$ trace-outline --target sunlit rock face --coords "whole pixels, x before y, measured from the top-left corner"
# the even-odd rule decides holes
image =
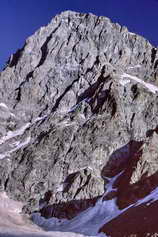
[[[23,203],[23,213],[30,214],[37,210],[46,218],[53,217],[71,219],[86,209],[95,207],[100,198],[104,194],[103,200],[108,202],[119,213],[118,208],[123,209],[143,198],[156,188],[158,181],[158,153],[157,149],[158,137],[158,50],[142,37],[129,32],[127,28],[111,22],[108,18],[68,11],[53,18],[47,26],[41,28],[32,36],[26,40],[24,47],[11,56],[5,68],[0,74],[0,188],[2,192],[6,192],[10,197]],[[114,177],[118,177],[114,183],[110,186]],[[114,213],[109,215],[115,217]]]

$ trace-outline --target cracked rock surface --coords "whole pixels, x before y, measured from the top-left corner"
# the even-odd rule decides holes
[[[42,209],[42,213],[47,217],[47,205],[56,205],[60,203],[81,203],[90,200],[89,204],[83,205],[82,210],[104,193],[104,182],[106,183],[106,177],[112,177],[123,170],[123,174],[118,183],[118,203],[122,209],[134,201],[150,192],[156,185],[158,181],[158,153],[157,149],[158,135],[158,50],[142,37],[129,32],[127,28],[113,23],[107,17],[100,17],[90,14],[84,14],[68,11],[58,15],[46,26],[41,28],[32,36],[26,40],[24,47],[11,56],[5,68],[0,74],[0,188],[8,193],[10,197],[25,202],[24,211],[29,213],[40,208],[39,203],[46,205],[46,209]],[[57,210],[55,216],[65,216],[60,207],[60,214]],[[74,214],[68,213],[66,217],[71,218]]]

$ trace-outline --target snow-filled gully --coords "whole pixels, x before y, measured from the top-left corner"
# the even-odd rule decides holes
[[[103,233],[98,233],[99,229],[105,224],[127,210],[128,209],[135,206],[138,206],[144,203],[148,203],[145,205],[151,205],[149,204],[157,200],[158,200],[158,188],[157,188],[149,194],[149,195],[133,204],[121,210],[120,211],[116,203],[116,198],[114,198],[110,200],[103,200],[103,197],[107,194],[112,191],[116,191],[116,188],[112,188],[116,180],[121,176],[123,172],[121,172],[115,176],[111,178],[105,177],[109,182],[105,185],[106,191],[104,195],[97,201],[94,207],[91,207],[86,210],[82,212],[71,220],[60,220],[56,218],[45,219],[44,217],[41,217],[39,213],[34,213],[32,216],[33,221],[38,225],[47,231],[51,231],[70,232],[79,233],[88,236],[98,236],[103,237],[107,236]]]
[[[22,235],[27,237],[27,234],[31,234],[31,236],[43,237],[45,236],[56,237],[59,235],[56,233],[60,233],[59,236],[62,237],[62,232],[64,237],[68,235],[64,232],[69,232],[68,237],[91,236],[96,236],[105,237],[106,235],[102,233],[98,233],[99,228],[106,223],[115,217],[119,215],[122,211],[119,210],[116,204],[116,199],[108,200],[103,202],[103,197],[109,192],[114,191],[113,185],[117,179],[122,173],[122,172],[111,178],[105,177],[109,182],[105,186],[106,190],[105,195],[97,201],[94,207],[89,208],[70,220],[63,219],[63,220],[54,217],[47,219],[41,217],[39,213],[32,214],[32,219],[34,224],[28,220],[24,219],[20,213],[22,208],[23,204],[9,199],[5,192],[0,192],[0,198],[1,202],[0,207],[0,214],[1,218],[0,223],[0,237],[3,236],[18,236]],[[8,235],[4,235],[4,233],[8,233]],[[9,235],[10,232],[13,235]]]
[[[119,210],[116,203],[116,198],[109,200],[103,201],[104,196],[110,192],[116,190],[117,189],[112,187],[117,179],[123,172],[121,172],[115,176],[111,178],[105,177],[109,182],[105,185],[106,192],[105,193],[96,203],[94,207],[91,207],[82,212],[71,220],[60,220],[56,218],[45,219],[44,217],[41,217],[39,213],[34,213],[32,216],[33,221],[38,225],[44,229],[48,231],[73,232],[83,234],[89,236],[107,236],[102,233],[98,233],[99,229],[106,223],[113,219],[115,217],[122,213],[122,210]]]
[[[116,203],[116,198],[109,200],[103,200],[104,196],[110,192],[117,189],[113,187],[116,180],[121,176],[123,172],[121,172],[112,178],[106,177],[104,178],[109,181],[105,186],[106,191],[104,195],[97,201],[94,207],[91,207],[82,212],[72,219],[71,220],[54,218],[54,217],[47,219],[41,217],[40,213],[36,213],[32,214],[32,219],[34,223],[32,223],[28,218],[24,217],[20,214],[23,204],[9,199],[5,192],[0,192],[0,201],[1,199],[0,208],[0,217],[1,215],[0,224],[0,237],[4,236],[9,237],[15,237],[22,236],[26,237],[30,236],[35,237],[42,237],[46,236],[53,237],[68,237],[66,236],[73,237],[94,236],[103,237],[107,236],[103,233],[97,233],[102,226],[121,214],[131,207],[137,206],[142,204],[147,203],[146,205],[150,205],[151,202],[158,200],[158,188],[152,191],[149,195],[124,209],[120,211]]]

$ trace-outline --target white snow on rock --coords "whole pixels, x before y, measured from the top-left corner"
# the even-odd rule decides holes
[[[141,65],[139,64],[136,65],[128,67],[128,69],[130,69],[141,68]]]
[[[18,129],[14,131],[10,131],[4,136],[0,139],[0,145],[4,143],[8,140],[12,138],[16,137],[23,134],[24,133],[26,129],[30,127],[31,123],[26,123],[25,125]]]
[[[0,113],[1,111],[0,115],[2,115],[2,113],[8,114],[7,115],[15,118],[16,117],[14,113],[13,115],[12,111],[11,113],[10,110],[6,104],[4,103],[0,103]]]
[[[135,76],[129,75],[131,74],[123,73],[121,76],[121,80],[120,83],[123,83],[121,81],[123,80],[127,80],[127,78],[128,78],[137,82],[141,84],[145,87],[149,89],[149,91],[150,91],[155,94],[157,91],[158,93],[158,87],[150,83],[145,82],[141,79]],[[125,77],[126,79],[124,79]]]
[[[34,123],[38,122],[39,121],[43,120],[49,116],[47,115],[43,115],[45,116],[35,118],[33,122]]]
[[[114,191],[118,190],[115,188],[113,188],[113,186],[118,177],[122,176],[120,175],[125,171],[121,171],[120,173],[115,176],[111,178],[105,176],[103,177],[104,179],[109,181],[105,186],[105,191],[106,189],[105,195],[104,193],[103,198],[106,194],[112,192],[110,191]]]
[[[0,107],[2,107],[6,109],[7,110],[9,110],[8,106],[4,103],[0,103]]]
[[[149,205],[155,201],[157,201],[158,199],[158,186],[157,188],[153,190],[150,194],[143,198],[137,201],[138,202],[134,205],[137,206],[138,206],[142,204],[147,203],[147,205]]]
[[[89,208],[78,215],[71,220],[60,220],[56,218],[52,218],[46,219],[43,217],[41,217],[39,213],[34,213],[32,216],[33,221],[38,225],[48,231],[74,232],[90,236],[101,236],[98,232],[100,227],[107,221],[107,222],[119,213],[119,211],[117,207],[114,199],[102,202],[102,200],[98,200],[95,206]]]
[[[27,137],[26,140],[20,143],[21,142],[17,141],[16,146],[12,149],[6,152],[0,154],[0,159],[4,159],[5,157],[9,157],[11,153],[12,153],[29,144],[31,140],[31,137]]]
[[[128,32],[129,35],[132,35],[136,36],[136,34],[131,32]]]
[[[130,83],[130,80],[126,79],[120,79],[119,82],[122,86],[124,86],[129,83]]]

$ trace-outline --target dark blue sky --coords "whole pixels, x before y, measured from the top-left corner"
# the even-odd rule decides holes
[[[158,45],[158,0],[0,0],[0,69],[4,65],[11,53],[15,52],[18,48],[22,47],[26,38],[35,32],[40,26],[45,25],[50,21],[53,16],[65,10],[72,10],[80,12],[89,12],[93,13],[97,15],[101,15],[109,17],[113,22],[117,22],[123,25],[127,26],[130,31],[137,33],[147,38],[150,42],[156,46]]]

